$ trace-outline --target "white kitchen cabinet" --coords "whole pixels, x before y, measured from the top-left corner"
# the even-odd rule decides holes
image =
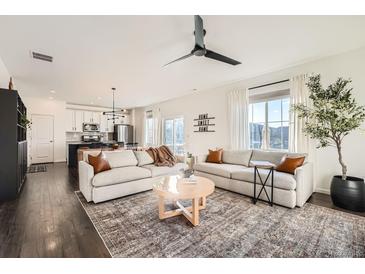
[[[92,123],[92,120],[93,116],[91,111],[84,111],[84,123]]]
[[[114,124],[112,120],[109,120],[107,121],[108,125],[108,132],[109,132],[113,133],[114,131]]]
[[[68,109],[66,109],[66,132],[73,132],[75,131],[74,116],[74,110]]]
[[[84,114],[84,112],[80,110],[74,110],[75,124],[75,131],[78,132],[82,132],[83,130]]]
[[[91,123],[100,124],[101,121],[100,112],[90,111],[84,111],[84,122],[87,123]]]
[[[101,112],[100,117],[100,131],[103,132],[109,132],[108,123],[107,116],[102,114]]]
[[[66,131],[69,132],[82,132],[83,128],[82,127],[84,119],[84,113],[83,111],[68,109],[66,109]]]
[[[99,112],[92,112],[92,123],[100,124],[101,120],[101,113]]]

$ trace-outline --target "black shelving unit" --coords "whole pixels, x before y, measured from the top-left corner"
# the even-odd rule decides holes
[[[27,131],[26,127],[22,125],[22,117],[26,117],[27,111],[17,91],[4,89],[0,89],[0,122],[1,126],[0,137],[1,151],[3,155],[0,159],[0,201],[7,200],[16,198],[22,187],[26,179],[27,165]]]

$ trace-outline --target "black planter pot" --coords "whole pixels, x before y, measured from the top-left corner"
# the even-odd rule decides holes
[[[346,180],[342,180],[342,176],[333,176],[331,183],[331,194],[332,202],[337,206],[349,210],[361,212],[365,212],[365,186],[364,179],[355,177],[348,176]]]

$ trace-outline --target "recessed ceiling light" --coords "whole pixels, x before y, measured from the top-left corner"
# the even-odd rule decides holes
[[[50,93],[55,94],[57,92],[54,90],[50,90]]]
[[[103,98],[101,97],[97,97],[98,100],[101,100]]]
[[[51,96],[48,98],[51,100],[55,99]]]
[[[95,103],[93,102],[89,103],[92,105]]]
[[[124,112],[128,111],[126,109],[122,109],[123,113]]]

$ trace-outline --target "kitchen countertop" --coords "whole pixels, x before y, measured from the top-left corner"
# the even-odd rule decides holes
[[[76,141],[67,141],[65,142],[69,145],[70,143],[71,145],[74,144],[78,145],[78,144],[82,145],[83,144],[105,144],[107,145],[117,143],[114,141],[108,141],[92,142]]]

